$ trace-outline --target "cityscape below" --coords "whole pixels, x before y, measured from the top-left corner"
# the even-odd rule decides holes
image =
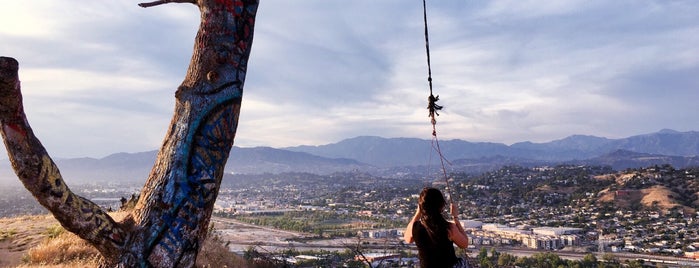
[[[399,174],[389,177],[379,177],[363,172],[341,172],[325,175],[306,173],[257,174],[252,175],[226,174],[221,185],[213,216],[214,233],[220,236],[230,250],[242,256],[251,254],[289,263],[301,263],[328,258],[328,252],[343,252],[360,248],[371,262],[396,265],[409,265],[417,261],[414,245],[401,242],[405,225],[416,209],[417,195],[424,186],[441,188],[459,205],[461,222],[469,233],[470,248],[462,253],[472,257],[483,249],[492,249],[527,256],[540,252],[553,252],[567,258],[581,260],[586,254],[610,254],[622,260],[646,260],[673,267],[698,266],[699,246],[699,168],[677,169],[669,165],[654,166],[616,171],[609,167],[572,165],[526,167],[513,165],[480,174],[454,173],[446,180],[437,175],[430,176]],[[142,186],[135,183],[112,182],[71,185],[72,190],[110,210],[116,210],[136,197]],[[0,217],[47,213],[18,183],[0,188]],[[353,255],[346,260],[334,258],[334,262],[352,261],[357,257]],[[296,255],[283,254],[293,249]]]

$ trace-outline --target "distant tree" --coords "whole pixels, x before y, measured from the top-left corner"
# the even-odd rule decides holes
[[[492,247],[490,253],[490,259],[492,263],[496,263],[501,253],[497,251],[495,247]]]
[[[598,261],[595,255],[591,253],[589,253],[585,255],[582,260],[582,267],[591,268],[596,268],[598,265]]]
[[[515,263],[516,257],[510,254],[504,253],[500,253],[497,260],[497,265],[500,267],[512,266]]]
[[[644,261],[642,260],[626,260],[625,262],[624,260],[625,267],[632,268],[643,268]]]
[[[490,258],[488,256],[488,250],[484,247],[483,246],[480,250],[478,255],[477,256],[478,263],[480,264],[480,267],[493,267],[494,262],[492,262]]]
[[[535,264],[534,260],[533,258],[525,257],[517,257],[515,261],[515,266],[518,267],[536,267]]]
[[[546,253],[537,253],[533,254],[530,258],[534,259],[534,266],[530,266],[530,267],[553,268],[557,267],[560,265],[565,265],[566,263],[565,261],[560,258],[557,254],[548,252]]]
[[[619,260],[614,254],[610,253],[604,253],[602,257],[603,266],[606,267],[618,267],[620,266],[620,262]]]
[[[363,245],[361,238],[361,237],[357,236],[356,242],[355,244],[347,243],[343,243],[343,245],[346,249],[351,251],[354,254],[356,262],[351,262],[353,266],[354,265],[358,265],[364,263],[367,267],[372,268],[373,268],[372,263],[369,259],[365,254],[365,250],[362,245]]]
[[[0,57],[0,129],[12,166],[20,180],[41,204],[49,210],[65,229],[78,235],[96,248],[103,257],[102,267],[194,267],[197,254],[207,234],[207,228],[220,185],[224,167],[232,147],[238,122],[243,89],[252,42],[258,0],[159,0],[139,5],[147,7],[168,3],[190,3],[199,7],[201,20],[190,65],[184,80],[175,93],[176,103],[174,115],[156,161],[132,213],[121,222],[117,222],[96,204],[73,193],[65,183],[56,165],[33,132],[24,113],[18,72],[19,64],[14,58]]]
[[[488,257],[488,253],[487,248],[483,247],[481,247],[479,251],[479,255],[478,253],[477,258],[480,262],[482,259],[486,259]]]

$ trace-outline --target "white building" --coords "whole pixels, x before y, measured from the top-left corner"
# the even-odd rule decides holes
[[[564,227],[540,227],[538,228],[532,228],[532,232],[535,234],[543,235],[548,236],[556,236],[567,235],[578,234],[580,233],[584,230],[580,228]]]

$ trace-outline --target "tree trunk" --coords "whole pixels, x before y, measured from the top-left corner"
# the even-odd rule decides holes
[[[169,3],[191,3],[200,7],[201,23],[195,42],[193,55],[186,77],[176,92],[176,103],[174,115],[162,146],[133,213],[121,222],[116,222],[98,206],[86,199],[73,194],[64,182],[58,169],[30,128],[23,110],[18,73],[18,62],[12,58],[0,57],[0,129],[13,167],[20,180],[39,202],[49,210],[67,230],[75,233],[96,247],[104,257],[103,267],[194,267],[199,248],[207,234],[207,229],[222,177],[224,168],[234,141],[251,44],[258,0],[161,0],[140,5],[146,7]]]

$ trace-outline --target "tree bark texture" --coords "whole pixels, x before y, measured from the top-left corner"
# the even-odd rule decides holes
[[[255,17],[259,0],[161,0],[140,5],[148,7],[169,3],[192,3],[198,6],[201,14],[201,23],[195,41],[193,54],[186,77],[175,93],[176,101],[174,115],[155,163],[144,186],[139,200],[132,214],[120,222],[116,222],[98,206],[86,199],[73,194],[64,182],[58,169],[30,127],[23,110],[17,61],[7,57],[0,57],[0,128],[13,168],[21,181],[40,203],[48,209],[68,231],[75,233],[96,247],[104,257],[104,267],[193,267],[200,245],[206,236],[210,218],[237,127],[248,60],[251,50]]]

